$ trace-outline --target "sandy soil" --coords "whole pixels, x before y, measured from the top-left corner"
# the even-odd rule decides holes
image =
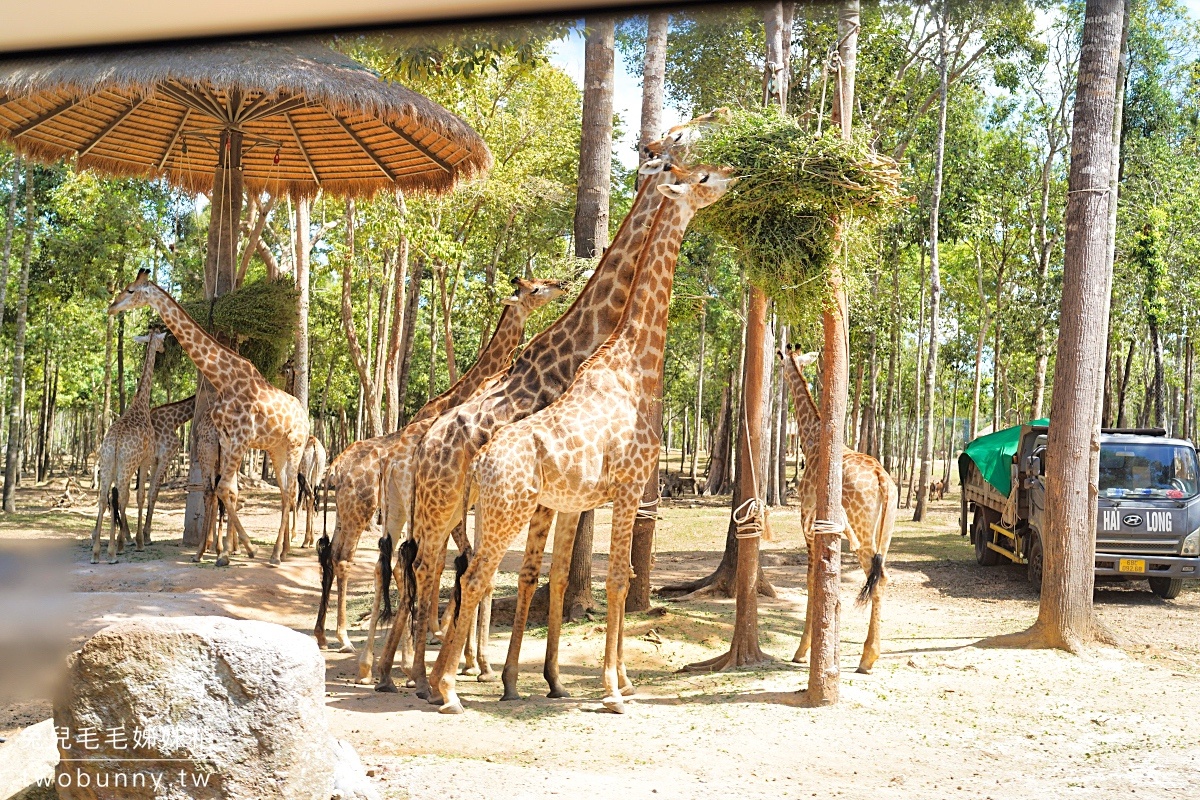
[[[386,797],[428,798],[581,796],[610,797],[992,797],[1185,797],[1200,783],[1200,723],[1190,709],[1200,692],[1200,587],[1192,585],[1174,602],[1159,601],[1141,584],[1102,585],[1095,593],[1099,618],[1123,638],[1123,648],[1097,648],[1082,656],[978,647],[984,637],[1024,629],[1036,616],[1036,599],[1019,567],[980,568],[957,531],[957,497],[949,497],[922,526],[902,521],[889,554],[883,654],[872,675],[855,675],[867,614],[852,603],[863,576],[850,558],[843,560],[842,699],[837,707],[814,710],[795,705],[807,670],[789,662],[803,621],[804,559],[797,512],[781,509],[771,518],[777,540],[763,545],[766,573],[780,596],[760,603],[761,641],[774,660],[760,668],[712,675],[679,674],[678,668],[726,649],[733,601],[664,602],[627,622],[626,661],[639,692],[623,717],[599,712],[603,617],[569,626],[564,639],[562,671],[575,699],[546,700],[540,670],[545,631],[532,630],[522,651],[521,703],[499,703],[499,685],[459,680],[467,714],[448,718],[407,692],[387,696],[353,684],[354,656],[328,651],[327,703],[335,734],[354,743]],[[182,528],[181,495],[170,492],[156,513],[159,542],[114,566],[89,564],[90,505],[51,512],[60,487],[22,492],[23,513],[0,518],[0,600],[9,611],[0,625],[0,737],[48,716],[54,664],[84,637],[113,620],[137,615],[216,614],[273,621],[310,633],[319,578],[312,551],[299,551],[277,571],[239,556],[228,570],[194,564],[171,532]],[[701,576],[718,562],[727,511],[718,504],[675,501],[665,505],[657,543],[655,584]],[[277,522],[271,493],[252,490],[243,516],[258,543],[269,546]],[[365,609],[373,547],[364,536],[351,618]],[[603,580],[607,513],[599,512],[595,577]],[[511,592],[521,554],[515,549],[505,561],[499,593]],[[509,631],[497,627],[489,651],[494,663],[502,662]]]

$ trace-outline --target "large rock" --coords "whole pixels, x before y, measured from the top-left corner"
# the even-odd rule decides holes
[[[54,702],[54,721],[59,739],[58,790],[61,798],[265,798],[327,800],[332,789],[334,741],[328,730],[324,705],[324,659],[312,639],[276,624],[211,617],[132,620],[104,628],[69,658],[66,679]]]

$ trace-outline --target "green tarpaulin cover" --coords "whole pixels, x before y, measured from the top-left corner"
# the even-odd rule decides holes
[[[1011,469],[1012,457],[1016,453],[1023,426],[1015,426],[976,438],[967,445],[960,459],[960,476],[962,478],[966,466],[961,459],[968,458],[975,464],[983,478],[998,491],[1006,497],[1011,493]],[[1049,419],[1039,419],[1024,424],[1039,426],[1048,426]]]

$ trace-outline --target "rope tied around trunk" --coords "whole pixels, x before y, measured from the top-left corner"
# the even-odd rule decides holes
[[[650,500],[640,500],[635,519],[640,520],[656,520],[660,518],[658,507],[662,496],[657,496]]]
[[[814,520],[812,528],[813,535],[841,535],[846,529],[846,522],[838,520]]]
[[[735,524],[735,539],[748,539],[761,537],[764,529],[764,509],[757,497],[750,497],[733,511],[733,520]]]

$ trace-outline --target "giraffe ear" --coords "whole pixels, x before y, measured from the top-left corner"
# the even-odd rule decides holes
[[[676,184],[666,184],[656,187],[660,194],[669,199],[681,199],[686,196],[687,190],[684,186]]]
[[[778,358],[782,363],[785,359],[784,350],[780,349],[775,352]]]
[[[509,296],[504,298],[500,301],[501,305],[508,306],[515,306],[519,304],[519,298],[516,296]]]
[[[139,284],[148,283],[151,272],[148,268],[141,268],[138,273],[134,283]]]

